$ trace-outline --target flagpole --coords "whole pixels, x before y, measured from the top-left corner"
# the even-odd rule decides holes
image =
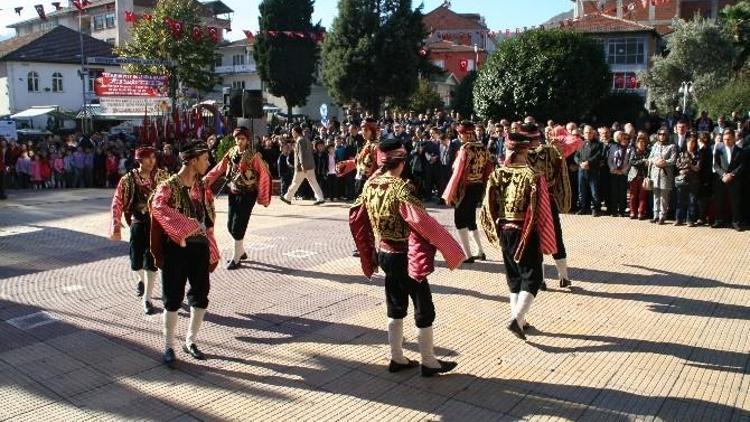
[[[82,91],[82,96],[83,112],[81,120],[81,129],[83,134],[86,135],[86,118],[87,114],[86,103],[86,83],[85,70],[84,47],[83,41],[82,22],[82,9],[79,9],[79,39],[80,45],[81,67]]]

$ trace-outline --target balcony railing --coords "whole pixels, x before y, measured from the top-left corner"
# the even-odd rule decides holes
[[[253,64],[243,64],[245,65],[221,66],[217,66],[214,71],[218,74],[225,74],[248,73],[256,73],[256,66]]]

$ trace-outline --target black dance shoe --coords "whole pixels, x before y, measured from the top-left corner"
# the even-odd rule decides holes
[[[421,365],[421,377],[431,377],[437,374],[450,372],[457,367],[457,363],[455,362],[444,361],[438,360],[438,362],[441,366],[438,368],[434,368],[428,367],[424,365]]]
[[[507,329],[509,330],[517,337],[525,341],[526,337],[524,333],[522,328],[519,325],[516,319],[514,319],[508,324]]]
[[[141,281],[140,281],[137,283],[136,290],[137,297],[142,297],[144,293],[145,287],[143,282]]]
[[[547,286],[546,282],[542,281],[541,285],[540,286],[540,290],[542,291],[546,291],[548,290],[548,286]]]
[[[206,360],[204,353],[199,350],[196,344],[191,344],[190,346],[186,345],[183,345],[183,351],[186,353],[190,354],[194,359],[199,360]]]
[[[240,262],[236,262],[233,260],[229,260],[226,267],[227,270],[234,270],[240,268]]]
[[[240,261],[247,260],[248,258],[247,254],[245,253],[243,253],[240,258]]]
[[[474,256],[475,260],[482,261],[487,261],[486,254],[483,253],[476,256]]]
[[[407,363],[403,364],[399,363],[395,361],[391,360],[388,369],[389,373],[395,373],[404,370],[415,368],[419,366],[419,362],[407,359]]]
[[[559,286],[562,288],[571,286],[571,281],[567,279],[563,278],[559,280]]]
[[[476,258],[472,256],[463,261],[464,264],[471,264],[475,263]]]
[[[173,349],[171,348],[167,348],[164,353],[163,356],[163,363],[172,369],[175,369],[176,363],[176,357]]]
[[[151,302],[149,301],[145,301],[143,304],[144,313],[147,315],[152,315],[154,312],[154,308]]]
[[[323,200],[319,200],[315,202],[314,201],[313,205],[316,206],[324,204],[327,201]]]
[[[280,200],[288,205],[291,205],[291,201],[290,201],[286,199],[282,196],[279,197]]]

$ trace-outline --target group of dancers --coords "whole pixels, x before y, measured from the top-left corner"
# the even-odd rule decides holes
[[[487,259],[478,229],[480,225],[491,244],[501,249],[510,296],[511,315],[507,327],[515,336],[525,340],[526,317],[539,290],[544,289],[543,254],[553,254],[561,288],[570,286],[559,214],[570,208],[570,188],[564,160],[580,146],[582,140],[563,129],[555,131],[555,138],[541,144],[541,134],[532,118],[528,118],[505,137],[506,162],[495,169],[485,147],[476,139],[473,122],[463,121],[458,128],[461,145],[442,199],[455,207],[454,220],[461,244],[429,214],[415,194],[415,185],[403,176],[409,153],[398,139],[378,140],[378,126],[372,118],[361,124],[366,144],[354,160],[339,167],[356,169],[358,197],[349,212],[349,224],[364,275],[369,278],[380,268],[384,273],[390,355],[389,371],[394,372],[420,367],[421,375],[427,377],[453,370],[457,363],[435,358],[432,326],[436,313],[427,277],[434,271],[435,254],[440,251],[449,269]],[[110,238],[119,241],[122,215],[130,227],[130,268],[139,276],[137,291],[146,314],[153,314],[152,293],[157,268],[161,270],[163,310],[164,363],[175,368],[176,360],[174,348],[177,313],[186,295],[191,314],[182,350],[197,360],[206,358],[195,342],[209,303],[210,275],[220,261],[214,230],[216,218],[212,185],[223,176],[229,205],[227,227],[235,243],[226,269],[236,270],[247,256],[242,243],[255,202],[268,207],[271,199],[271,178],[266,163],[252,147],[249,130],[241,126],[233,131],[235,144],[209,172],[209,148],[203,141],[192,141],[178,154],[183,166],[171,177],[155,167],[155,149],[146,146],[135,151],[139,166],[121,178],[113,198]],[[406,358],[403,349],[403,328],[410,298],[413,305],[421,362]],[[478,225],[476,209],[482,204]],[[472,253],[472,239],[477,253]]]

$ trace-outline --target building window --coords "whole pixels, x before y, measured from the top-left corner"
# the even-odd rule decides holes
[[[640,83],[638,80],[636,73],[630,72],[620,72],[612,74],[612,88],[616,90],[635,89],[640,89]]]
[[[606,48],[607,61],[609,65],[618,64],[644,64],[646,60],[645,49],[645,42],[643,39],[635,38],[621,38],[619,39],[612,39],[607,41]]]
[[[243,54],[233,55],[233,65],[235,66],[240,65],[244,65],[245,63],[245,55]]]
[[[52,74],[52,91],[55,92],[63,92],[63,77],[61,73],[57,72],[56,72]]]
[[[27,76],[28,92],[39,92],[39,76],[37,72],[29,72]]]
[[[223,66],[223,59],[222,55],[216,55],[215,58],[214,66],[217,67]]]
[[[111,45],[114,46],[116,41],[115,38],[106,38],[105,42],[106,42]]]
[[[445,69],[445,61],[443,60],[433,60],[432,63],[436,66],[442,69]]]
[[[94,70],[89,70],[88,74],[87,87],[87,92],[94,92],[94,89],[95,79],[101,76],[104,71],[103,69],[92,69]]]
[[[97,15],[99,16],[94,16],[93,21],[94,30],[99,30],[104,29],[105,25],[105,20],[104,15]]]
[[[106,13],[108,14],[104,15],[105,23],[106,28],[114,28],[116,25],[116,18],[114,13]]]
[[[233,81],[232,84],[232,88],[235,89],[245,89],[245,81],[243,80],[241,81]]]

